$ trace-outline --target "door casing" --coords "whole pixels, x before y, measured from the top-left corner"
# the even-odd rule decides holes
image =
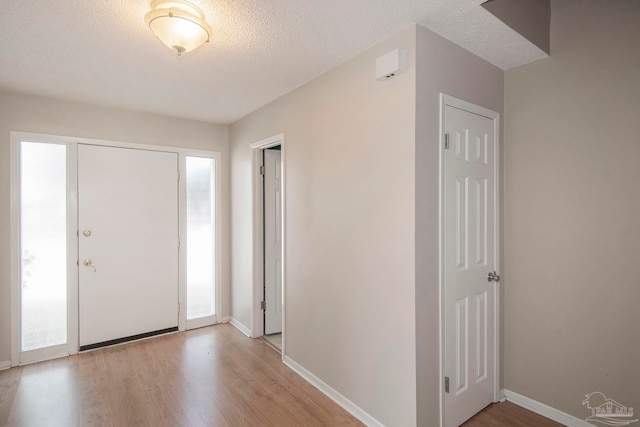
[[[446,321],[445,290],[446,285],[445,276],[445,206],[445,150],[444,146],[445,132],[445,106],[450,106],[476,114],[493,120],[494,130],[494,183],[494,210],[495,214],[494,233],[494,249],[495,269],[500,273],[500,263],[501,257],[500,240],[500,190],[501,186],[500,173],[500,114],[494,111],[448,95],[440,93],[439,160],[439,325],[439,339],[440,357],[439,361],[440,383],[440,426],[445,427],[445,351]],[[493,324],[494,336],[494,402],[501,399],[500,379],[500,327],[500,306],[501,282],[496,282],[494,290],[494,320]]]
[[[11,233],[10,237],[11,317],[11,367],[70,355],[78,353],[79,345],[78,278],[78,229],[77,206],[77,145],[83,144],[177,153],[180,174],[179,191],[179,237],[181,242],[186,242],[186,178],[186,156],[200,156],[214,159],[216,163],[216,198],[215,202],[216,216],[216,290],[216,315],[211,322],[216,323],[222,322],[221,303],[221,169],[220,160],[222,155],[218,152],[175,147],[141,144],[64,136],[11,131],[10,136],[10,213]],[[20,331],[21,327],[20,318],[21,270],[20,259],[20,186],[19,154],[21,141],[25,141],[60,144],[67,146],[67,259],[67,306],[68,313],[67,320],[68,340],[67,344],[33,351],[21,358]],[[181,244],[179,250],[179,304],[181,308],[178,319],[178,325],[180,332],[194,327],[206,326],[197,320],[187,323],[186,316],[186,244]]]

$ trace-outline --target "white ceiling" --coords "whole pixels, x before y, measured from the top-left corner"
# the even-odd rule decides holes
[[[507,69],[545,57],[545,53],[516,33],[480,6],[480,0],[193,0],[204,12],[214,31],[212,41],[196,51],[178,57],[156,39],[142,21],[151,0],[3,0],[0,18],[0,88],[7,90],[87,103],[219,123],[231,123],[392,35],[411,23],[418,22],[500,67]]]

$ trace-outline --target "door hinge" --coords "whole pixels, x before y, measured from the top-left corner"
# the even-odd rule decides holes
[[[261,310],[266,310],[266,301],[261,301]]]
[[[444,381],[445,392],[448,393],[450,392],[449,379],[449,377],[445,376]]]
[[[259,173],[264,176],[266,173],[266,167],[264,166],[260,166]]]
[[[449,133],[445,133],[444,138],[444,147],[445,149],[449,149]]]

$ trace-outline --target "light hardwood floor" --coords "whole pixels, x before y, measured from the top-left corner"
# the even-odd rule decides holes
[[[466,422],[462,427],[563,427],[563,425],[509,402],[492,404]]]
[[[332,401],[306,382],[283,364],[278,353],[263,340],[251,340],[230,325],[224,324],[95,351],[61,359],[0,371],[0,426],[35,427],[111,426],[116,427],[141,426],[159,427],[204,426],[345,426],[362,424]],[[560,425],[509,403],[491,406],[466,423],[464,427],[551,427]]]
[[[262,341],[249,339],[227,323],[215,326],[123,345],[0,372],[0,425],[37,427],[106,426],[122,427],[131,426],[253,426],[362,425],[360,422],[281,363],[279,353]]]

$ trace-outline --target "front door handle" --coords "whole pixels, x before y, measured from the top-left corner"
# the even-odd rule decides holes
[[[495,272],[497,271],[492,271],[494,272],[489,272],[487,280],[489,281],[487,282],[496,282],[500,281],[500,276]]]
[[[83,265],[86,267],[92,268],[95,271],[93,272],[97,272],[96,268],[92,265],[92,260],[90,259],[86,259],[83,261]]]

